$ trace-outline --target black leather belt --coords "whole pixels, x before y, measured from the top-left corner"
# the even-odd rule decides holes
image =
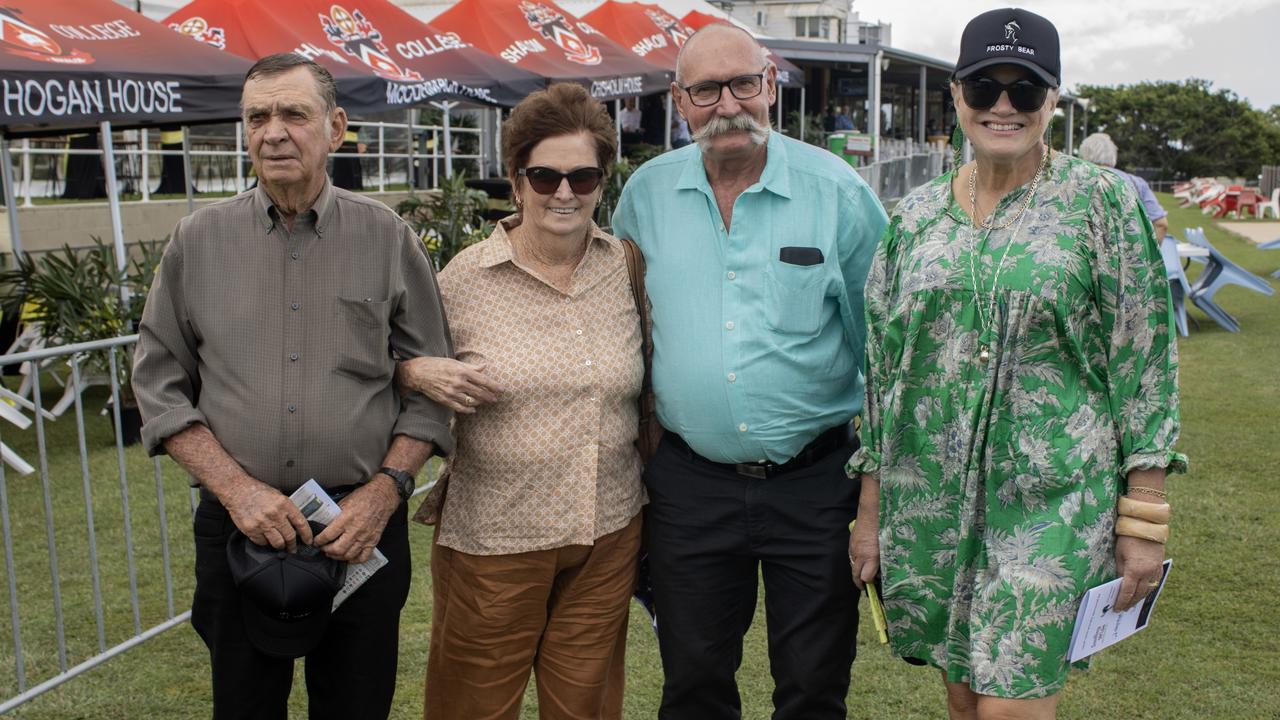
[[[807,445],[789,461],[780,464],[769,462],[747,463],[720,463],[705,458],[698,454],[677,434],[668,431],[664,437],[669,438],[673,446],[682,454],[695,461],[737,474],[741,476],[757,479],[767,479],[808,467],[840,448],[849,446],[855,439],[851,425],[846,423],[825,431]]]

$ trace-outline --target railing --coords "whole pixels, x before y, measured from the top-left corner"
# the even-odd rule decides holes
[[[486,177],[489,162],[479,128],[450,126],[451,139],[458,145],[473,144],[477,152],[444,152],[444,126],[351,120],[349,126],[366,130],[369,151],[365,153],[337,152],[330,154],[334,158],[359,158],[366,188],[385,192],[388,185],[408,185],[411,166],[415,160],[419,165],[419,187],[437,187],[447,155],[454,164],[475,164],[475,177]],[[55,140],[25,139],[13,143],[10,152],[15,158],[15,187],[24,207],[32,207],[34,199],[62,196],[67,174],[60,169],[66,158],[75,155],[102,156],[102,149],[69,149],[62,138]],[[248,186],[250,161],[243,143],[242,123],[235,123],[233,133],[226,137],[202,137],[187,153],[191,159],[191,177],[195,192],[225,193],[242,191]],[[153,184],[160,179],[162,158],[184,155],[181,149],[163,150],[158,132],[143,129],[118,131],[114,152],[118,176],[126,194],[140,195],[140,202],[150,202]],[[428,141],[425,151],[417,152],[410,146],[410,127],[416,136]]]
[[[0,646],[12,646],[12,655],[0,650],[0,715],[189,619],[191,611],[176,612],[193,590],[194,547],[188,520],[198,501],[182,469],[170,461],[147,457],[141,445],[127,446],[122,430],[120,372],[139,336],[133,336],[1,355],[0,368],[25,367],[30,382],[22,383],[30,398],[0,386],[0,403],[6,403],[0,427],[0,448],[5,451],[0,467],[0,532],[3,536],[5,577],[9,609],[7,630],[0,620]],[[44,409],[42,383],[52,375],[69,388],[54,409],[74,410],[74,428]],[[111,426],[86,410],[86,404],[109,398]],[[183,521],[170,528],[169,510],[179,507]],[[37,452],[39,462],[30,466],[21,455]],[[427,492],[433,483],[427,482],[417,492]],[[11,424],[34,432],[15,432]],[[19,409],[31,412],[30,420]]]
[[[857,171],[870,186],[882,203],[888,205],[895,203],[912,190],[940,175],[950,166],[951,156],[947,151],[934,145],[904,141],[885,141],[880,149],[881,157],[879,161],[858,167]]]

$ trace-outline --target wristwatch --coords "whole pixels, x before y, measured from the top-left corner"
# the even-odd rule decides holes
[[[391,478],[395,484],[398,494],[402,500],[406,500],[413,494],[416,484],[414,476],[406,471],[388,467],[381,467],[378,472]]]

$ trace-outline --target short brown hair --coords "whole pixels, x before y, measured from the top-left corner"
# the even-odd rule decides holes
[[[605,107],[590,95],[583,86],[570,83],[558,83],[528,96],[516,106],[502,128],[502,151],[507,174],[514,184],[517,170],[524,167],[534,147],[542,141],[548,138],[585,132],[589,134],[595,146],[598,165],[608,173],[611,169],[617,146],[614,125]]]
[[[326,112],[334,110],[337,106],[337,88],[335,79],[327,69],[313,61],[292,52],[286,52],[265,56],[253,64],[246,74],[244,83],[256,77],[272,77],[286,73],[297,67],[306,67],[315,79],[320,96],[324,103]]]

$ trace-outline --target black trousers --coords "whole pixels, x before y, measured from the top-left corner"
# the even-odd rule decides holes
[[[331,619],[323,642],[304,659],[310,719],[386,718],[390,711],[397,671],[399,616],[408,594],[411,570],[406,508],[403,502],[388,522],[378,546],[389,562],[341,605]],[[240,595],[232,580],[226,558],[227,537],[235,527],[225,509],[216,501],[203,499],[196,509],[194,524],[196,551],[196,586],[192,609],[191,624],[210,649],[215,720],[248,719],[286,719],[295,661],[266,656],[251,645],[244,631]]]
[[[857,510],[858,482],[847,478],[843,469],[856,440],[808,467],[769,479],[753,479],[707,464],[665,439],[643,473],[649,496],[644,529],[657,611],[659,643],[665,677],[659,717],[668,720],[715,720],[742,716],[735,674],[741,662],[743,637],[751,623],[756,608],[757,578],[763,576],[770,666],[775,681],[773,720],[817,720],[846,717],[845,699],[856,649],[858,600],[848,561],[849,524]]]

